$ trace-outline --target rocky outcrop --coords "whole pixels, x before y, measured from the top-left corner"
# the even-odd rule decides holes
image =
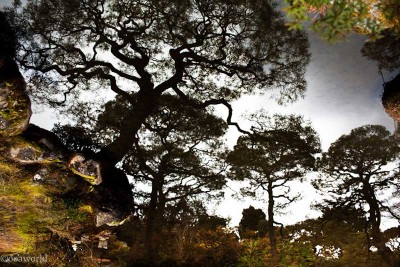
[[[31,114],[31,103],[26,91],[26,85],[16,63],[13,59],[16,54],[16,49],[17,39],[14,30],[8,23],[4,13],[0,12],[0,137],[14,136],[23,132],[28,125]]]
[[[30,124],[23,134],[9,137],[0,141],[0,184],[1,190],[0,199],[2,206],[0,213],[1,220],[0,225],[0,253],[15,253],[28,252],[39,243],[49,242],[55,237],[67,240],[71,248],[74,243],[78,247],[102,247],[98,251],[98,257],[105,260],[107,254],[103,251],[111,245],[106,239],[97,237],[99,233],[107,229],[112,232],[115,227],[128,220],[130,213],[130,205],[132,198],[129,187],[124,188],[111,182],[103,183],[102,181],[94,183],[71,170],[69,155],[75,154],[62,149],[57,149],[57,145],[43,135],[39,140],[32,138],[35,129],[43,134],[44,130]],[[99,167],[99,162],[90,159],[90,164]],[[88,175],[86,170],[78,169]],[[74,242],[79,239],[79,246]],[[71,255],[77,252],[70,251]],[[115,169],[112,173],[118,173]]]
[[[25,90],[25,82],[17,67],[16,63],[10,58],[0,58],[0,137],[5,137],[14,136],[22,133],[28,125],[31,114],[31,104],[28,96]]]
[[[114,228],[127,220],[131,214],[132,193],[126,176],[123,172],[99,159],[68,150],[55,134],[29,123],[31,112],[31,103],[25,88],[25,83],[17,65],[10,55],[5,55],[0,52],[0,187],[1,191],[0,196],[0,253],[38,253],[37,249],[41,247],[46,252],[46,246],[55,242],[65,255],[71,255],[71,258],[77,258],[76,253],[80,252],[81,257],[99,258],[103,261],[111,262],[104,251],[113,246],[113,242],[118,242],[113,235]],[[98,251],[94,250],[86,255],[82,254],[82,247],[96,247]],[[4,46],[4,37],[0,42],[0,48]],[[4,29],[0,28],[0,36],[4,35]],[[0,12],[0,25],[2,25],[2,17]]]

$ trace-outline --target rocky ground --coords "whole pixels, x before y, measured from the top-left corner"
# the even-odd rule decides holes
[[[1,57],[0,62],[0,217],[0,254],[26,253],[33,254],[45,253],[49,256],[46,266],[94,266],[100,263],[112,266],[117,265],[117,254],[127,252],[127,246],[124,242],[118,241],[114,233],[116,227],[130,218],[130,205],[119,205],[132,199],[129,189],[113,186],[111,182],[113,173],[118,173],[117,168],[103,172],[101,162],[66,149],[54,134],[29,123],[31,112],[30,100],[25,90],[25,82],[14,60],[9,57]],[[108,184],[104,183],[104,172],[108,176]]]

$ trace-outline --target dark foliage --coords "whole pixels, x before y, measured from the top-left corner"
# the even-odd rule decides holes
[[[388,170],[388,164],[393,164],[399,157],[399,143],[383,126],[375,125],[367,125],[352,130],[350,134],[341,136],[338,140],[331,145],[328,152],[324,153],[320,163],[320,167],[324,175],[314,182],[314,186],[325,193],[325,204],[329,206],[355,206],[359,205],[367,207],[369,234],[372,238],[372,242],[378,249],[380,254],[389,265],[397,260],[393,258],[393,254],[385,247],[380,227],[382,217],[382,213],[388,213],[395,218],[399,218],[391,206],[382,199],[381,195],[396,186],[399,172],[399,168],[397,164],[394,168]]]
[[[23,13],[10,12],[16,17],[16,27],[27,29],[19,43],[17,60],[31,75],[30,80],[36,100],[48,100],[53,104],[71,104],[77,106],[81,105],[81,92],[92,91],[96,103],[96,92],[102,89],[110,90],[132,104],[124,116],[117,137],[99,152],[99,157],[112,166],[122,159],[134,143],[134,137],[145,121],[157,107],[160,96],[167,91],[178,96],[181,101],[195,108],[204,108],[211,105],[225,105],[229,110],[228,123],[235,125],[231,120],[232,111],[229,102],[248,92],[262,92],[271,87],[280,88],[282,99],[294,100],[305,91],[304,72],[309,59],[307,38],[300,31],[288,31],[280,14],[268,0],[243,1],[239,0],[227,1],[188,1],[117,1],[111,0],[91,1],[79,0],[57,1],[52,0],[28,1]]]
[[[390,30],[385,30],[387,31],[383,31],[383,37],[374,41],[368,42],[365,43],[362,49],[362,54],[369,59],[377,62],[379,68],[388,70],[393,71],[399,69],[400,65],[400,36],[396,33]]]
[[[247,179],[250,183],[250,187],[242,189],[243,193],[254,196],[258,189],[267,193],[267,199],[268,204],[267,213],[268,231],[273,257],[277,259],[277,246],[274,225],[281,225],[273,218],[276,210],[283,209],[298,199],[299,195],[293,196],[289,194],[291,189],[290,182],[301,179],[306,173],[314,168],[315,159],[314,154],[320,151],[319,140],[316,133],[308,123],[304,122],[302,118],[292,115],[287,116],[277,115],[269,117],[261,113],[253,116],[253,122],[257,125],[252,128],[253,134],[240,136],[233,151],[229,153],[227,160],[232,166],[232,176],[236,179],[242,180]]]
[[[239,232],[241,239],[246,238],[249,233],[247,232],[249,231],[260,232],[257,236],[263,237],[266,233],[266,229],[262,229],[261,225],[265,222],[266,222],[266,214],[260,209],[256,209],[252,206],[248,206],[250,207],[246,209],[243,209],[242,214],[242,218],[239,224]]]
[[[6,13],[2,12],[0,12],[0,56],[1,58],[6,57],[10,57],[14,58],[16,54],[16,50],[17,38],[14,28],[10,25],[9,20]]]

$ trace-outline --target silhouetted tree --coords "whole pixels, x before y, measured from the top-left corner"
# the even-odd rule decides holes
[[[396,218],[400,218],[387,203],[386,205],[381,196],[385,192],[392,188],[397,183],[399,171],[398,163],[393,162],[399,158],[399,144],[383,126],[375,125],[366,125],[352,130],[350,134],[341,136],[338,140],[331,145],[328,152],[324,153],[320,163],[321,170],[323,175],[314,182],[314,186],[325,193],[325,201],[326,205],[331,206],[361,205],[367,207],[368,221],[371,230],[372,244],[377,247],[384,260],[393,265],[394,260],[384,243],[380,229],[382,212],[387,212]]]
[[[250,207],[246,209],[243,209],[242,214],[242,218],[239,224],[239,234],[242,239],[247,237],[247,234],[249,230],[254,232],[258,232],[257,235],[258,236],[262,237],[266,234],[266,230],[261,227],[266,225],[266,214],[260,209],[256,209],[252,206],[248,206]]]
[[[180,101],[176,96],[164,95],[160,97],[158,106],[146,120],[143,126],[136,136],[134,144],[129,152],[122,161],[122,168],[127,174],[132,176],[135,182],[134,193],[136,203],[143,209],[146,220],[146,237],[148,245],[149,258],[155,260],[157,255],[157,242],[152,239],[161,234],[168,221],[166,209],[175,214],[175,217],[179,217],[178,213],[186,208],[178,208],[199,197],[218,196],[217,191],[221,189],[225,183],[224,168],[224,151],[221,138],[226,128],[224,121],[203,110],[196,110]],[[67,131],[60,133],[60,137],[70,142],[71,146],[77,148],[81,147],[85,148],[95,146],[90,144],[90,140],[106,143],[114,140],[123,124],[123,115],[129,112],[129,103],[118,96],[116,101],[111,101],[106,104],[103,111],[89,128],[65,126],[59,128]],[[173,222],[173,215],[168,215]]]
[[[167,1],[163,0],[137,1],[102,0],[98,1],[74,0],[30,0],[15,21],[28,31],[19,46],[18,61],[31,74],[32,94],[55,103],[73,103],[80,106],[82,92],[90,92],[94,102],[98,101],[98,93],[102,87],[118,95],[130,103],[129,112],[123,117],[123,126],[119,130],[118,137],[98,152],[98,158],[104,160],[103,164],[113,165],[120,161],[134,144],[135,136],[146,119],[157,107],[160,96],[166,92],[176,94],[181,101],[195,108],[204,108],[211,105],[225,105],[228,109],[227,123],[237,125],[231,121],[232,111],[229,102],[247,92],[262,92],[271,87],[280,88],[283,98],[294,100],[305,91],[304,69],[309,60],[307,38],[301,31],[287,31],[284,20],[271,2],[266,0],[244,1],[240,0],[226,1],[203,0],[197,1],[185,0]]]
[[[366,42],[362,49],[362,55],[369,59],[377,62],[380,69],[385,69],[390,71],[394,71],[400,67],[400,35],[397,34],[389,30],[387,30],[382,33],[383,37],[373,42]]]
[[[271,245],[271,251],[274,259],[277,255],[277,247],[274,226],[277,223],[274,218],[275,210],[284,208],[298,198],[289,195],[290,187],[288,183],[304,176],[306,172],[314,167],[314,158],[313,154],[319,152],[319,140],[315,132],[309,124],[304,122],[302,118],[292,115],[288,116],[276,115],[269,117],[263,114],[253,116],[253,119],[256,124],[252,129],[254,134],[240,136],[233,151],[228,155],[227,161],[232,164],[232,175],[237,179],[248,179],[251,187],[243,189],[245,193],[254,195],[255,190],[261,189],[267,193],[268,209],[267,208],[268,233]],[[284,200],[279,202],[276,200]]]

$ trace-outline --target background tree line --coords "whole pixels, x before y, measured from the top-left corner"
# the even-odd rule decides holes
[[[263,113],[255,116],[260,122],[254,128],[254,136],[244,135],[238,139],[236,146],[231,151],[212,149],[215,158],[205,155],[209,171],[219,170],[218,174],[204,175],[196,169],[197,162],[190,153],[175,154],[168,164],[171,173],[163,178],[161,185],[157,185],[153,178],[144,179],[141,175],[134,175],[136,214],[135,219],[118,230],[122,239],[127,241],[133,251],[121,257],[128,257],[128,262],[152,265],[168,262],[179,265],[184,264],[203,266],[394,266],[399,263],[398,228],[381,231],[381,222],[385,215],[398,220],[399,212],[397,203],[399,168],[399,143],[387,129],[378,125],[367,125],[354,129],[350,134],[344,135],[331,145],[328,151],[320,154],[318,137],[311,127],[298,116],[279,116],[267,117]],[[259,195],[266,204],[262,210],[251,207],[243,211],[243,216],[237,230],[230,228],[226,219],[206,213],[207,199],[224,197],[220,193],[228,179],[248,181],[249,188],[242,188],[243,197]],[[318,178],[313,180],[313,186],[322,194],[322,199],[312,205],[323,214],[319,218],[306,220],[295,225],[283,225],[275,219],[276,212],[283,210],[302,196],[289,194],[295,180],[300,182],[308,172],[318,173]],[[142,161],[134,153],[144,153],[133,150],[128,161]],[[171,200],[163,203],[169,196],[162,192],[174,192],[180,190],[181,195],[175,193]],[[133,165],[123,165],[124,171],[129,172]],[[208,162],[220,161],[219,169]],[[151,183],[146,192],[140,184]],[[148,166],[143,171],[137,162],[137,172],[144,173]],[[194,182],[187,184],[183,182],[188,176]],[[58,126],[56,132],[69,133]],[[261,131],[260,125],[268,126],[267,130]],[[180,132],[180,137],[184,139],[186,133]],[[180,162],[185,162],[183,166],[175,165]],[[156,165],[156,170],[160,172],[160,165]],[[222,122],[218,127],[225,128]],[[261,117],[266,124],[260,123]],[[216,183],[220,184],[216,187],[211,187]],[[176,184],[179,180],[180,189]]]
[[[11,55],[25,71],[34,100],[51,106],[73,117],[72,124],[57,125],[53,130],[65,145],[100,164],[105,185],[115,184],[118,170],[133,179],[134,219],[115,230],[120,238],[128,243],[129,251],[117,251],[114,257],[126,263],[139,265],[258,266],[362,266],[397,266],[399,262],[397,249],[389,249],[385,244],[397,235],[396,229],[382,233],[380,228],[383,213],[398,219],[397,204],[386,200],[381,193],[397,192],[399,145],[384,127],[373,125],[363,126],[340,138],[321,157],[318,136],[309,123],[296,116],[267,115],[263,110],[251,117],[252,129],[245,130],[232,120],[231,102],[248,93],[280,90],[280,102],[294,101],[306,91],[305,68],[309,61],[308,42],[305,33],[299,30],[288,30],[282,15],[271,1],[258,0],[250,1],[234,0],[224,1],[173,1],[153,0],[139,1],[31,0],[23,8],[17,3],[3,12],[17,35],[11,44],[18,52]],[[250,208],[244,212],[239,228],[240,240],[227,226],[227,220],[206,213],[206,200],[221,198],[228,179],[248,181],[249,187],[242,190],[245,195],[263,192],[267,214]],[[323,192],[324,200],[316,206],[323,214],[320,218],[289,226],[282,225],[275,218],[276,212],[286,207],[300,197],[289,194],[294,181],[301,181],[309,171],[320,171],[320,177],[314,181],[315,188]],[[366,45],[364,51],[368,57],[379,61],[382,68],[397,68],[390,53],[377,55],[373,46],[384,48],[377,43]],[[228,125],[235,127],[242,133],[232,151],[224,146],[223,137]],[[229,113],[225,119],[218,118],[213,110],[214,105],[223,105]],[[389,33],[382,38],[396,39],[395,26],[383,29]],[[103,93],[112,100],[102,101],[96,96]],[[371,251],[373,245],[378,253]]]

